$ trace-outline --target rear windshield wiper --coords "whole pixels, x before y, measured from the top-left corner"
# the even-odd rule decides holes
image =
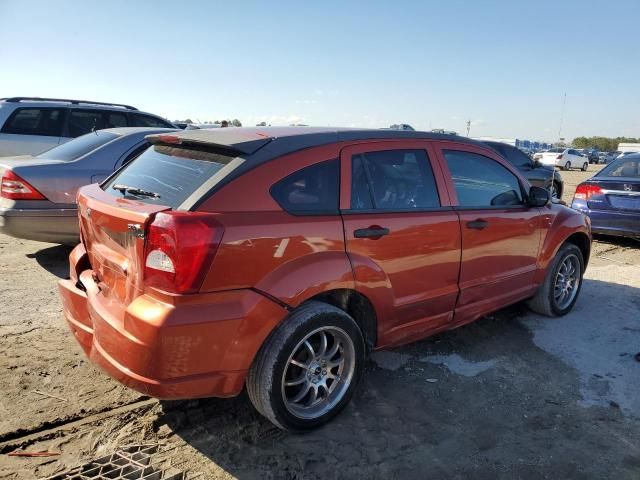
[[[160,198],[160,194],[153,192],[144,190],[137,187],[131,187],[126,185],[120,184],[115,184],[110,188],[120,191],[123,195],[126,193],[139,196],[144,196],[156,198]]]

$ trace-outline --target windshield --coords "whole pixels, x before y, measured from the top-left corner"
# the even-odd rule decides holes
[[[219,174],[216,183],[238,165],[229,165],[237,157],[229,155],[227,151],[223,153],[193,147],[162,145],[158,144],[150,147],[143,153],[114,176],[102,188],[111,195],[132,198],[149,203],[169,206],[176,209],[197,190],[206,183],[212,186],[210,182],[215,174]],[[230,168],[220,172],[228,164]]]
[[[89,133],[69,141],[61,145],[55,147],[43,153],[39,154],[36,158],[42,159],[66,161],[72,161],[77,159],[118,137],[119,136],[109,132],[99,131]]]
[[[598,177],[633,177],[640,178],[640,158],[627,158],[629,157],[616,160],[608,165],[597,174]]]

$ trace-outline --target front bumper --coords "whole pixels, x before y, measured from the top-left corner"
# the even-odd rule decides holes
[[[0,208],[0,233],[19,238],[44,242],[66,244],[78,244],[79,235],[77,209],[28,209]]]
[[[234,396],[241,392],[247,372],[258,350],[271,331],[288,314],[286,309],[252,290],[239,290],[162,298],[152,293],[144,293],[120,310],[102,295],[90,269],[86,269],[78,275],[74,271],[76,265],[86,265],[86,253],[80,244],[71,254],[71,279],[58,282],[64,314],[71,330],[88,357],[112,377],[125,385],[146,395],[167,399]]]

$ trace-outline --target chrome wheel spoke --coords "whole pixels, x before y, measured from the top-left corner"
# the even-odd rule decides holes
[[[305,340],[304,345],[309,353],[312,359],[316,357],[315,351],[314,350],[312,346],[308,340]]]
[[[327,337],[325,332],[320,332],[320,337],[321,341],[320,345],[320,349],[318,353],[318,356],[324,356],[326,352],[327,348]]]
[[[286,387],[298,385],[303,383],[308,380],[307,379],[306,372],[301,375],[301,376],[294,380],[286,381],[285,384]]]
[[[300,390],[291,400],[291,402],[296,403],[301,401],[308,394],[310,389],[312,388],[312,384],[310,383],[306,383]]]
[[[305,364],[294,359],[292,359],[288,362],[291,364],[299,367],[303,369],[307,369],[308,368],[308,364]]]

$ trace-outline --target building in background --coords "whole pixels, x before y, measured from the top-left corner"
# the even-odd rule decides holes
[[[640,143],[619,143],[617,149],[618,151],[623,152],[640,152]]]
[[[537,151],[552,148],[552,144],[544,142],[525,139],[511,138],[504,138],[484,136],[485,137],[472,137],[473,139],[483,141],[491,141],[505,143],[516,147],[521,149],[525,151]]]

